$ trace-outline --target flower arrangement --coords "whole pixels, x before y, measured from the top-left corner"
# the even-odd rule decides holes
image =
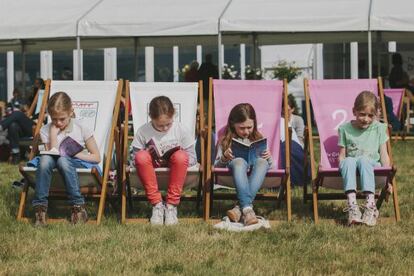
[[[238,73],[236,69],[235,71],[235,66],[233,65],[224,64],[222,70],[222,78],[225,79],[237,79],[238,77]]]
[[[280,80],[287,79],[288,84],[291,80],[292,80],[299,76],[301,72],[300,68],[295,66],[295,62],[288,63],[288,62],[284,60],[280,60],[277,65],[271,69],[273,72],[273,78],[279,79]]]
[[[245,68],[245,79],[248,80],[261,80],[263,77],[263,73],[261,69],[259,68],[253,68],[249,65],[248,64]]]

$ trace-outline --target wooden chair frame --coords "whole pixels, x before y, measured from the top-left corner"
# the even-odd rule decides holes
[[[104,211],[105,203],[108,192],[108,184],[111,161],[112,160],[114,144],[115,142],[115,152],[119,152],[121,149],[116,140],[119,139],[119,127],[117,124],[119,115],[121,95],[122,93],[124,81],[119,79],[118,84],[115,105],[113,108],[113,115],[111,123],[110,134],[103,165],[103,176],[101,176],[96,168],[91,169],[91,174],[96,180],[99,186],[94,188],[88,187],[81,187],[81,194],[85,196],[85,199],[92,199],[99,200],[98,211],[96,220],[89,220],[89,223],[94,223],[98,225],[101,223]],[[25,207],[29,186],[34,185],[29,180],[27,173],[23,169],[22,164],[19,168],[20,172],[27,181],[22,190],[20,197],[20,202],[16,220],[21,221],[28,222],[28,218],[24,214]],[[47,80],[43,99],[38,121],[43,122],[46,115],[46,107],[50,92],[50,88],[51,80]],[[40,142],[40,134],[41,124],[37,124],[35,129],[31,152],[30,153],[30,159],[34,158],[38,151],[38,147]],[[54,189],[52,186],[49,191],[49,199],[65,199],[67,198],[65,190],[59,189]],[[48,219],[48,223],[55,222],[65,221],[65,219]]]
[[[305,136],[305,146],[304,150],[305,166],[305,172],[309,169],[309,164],[310,162],[311,174],[311,180],[312,194],[308,193],[307,189],[308,179],[309,178],[306,173],[305,174],[305,180],[303,193],[304,203],[308,200],[312,200],[313,207],[314,221],[317,225],[319,221],[318,206],[318,200],[341,200],[346,199],[346,195],[343,193],[319,193],[319,188],[322,184],[324,177],[316,166],[314,142],[311,120],[310,119],[306,121]],[[385,172],[375,175],[382,176],[388,176],[387,181],[393,184],[393,202],[396,222],[400,221],[400,213],[398,201],[397,186],[395,175],[396,173],[396,168],[393,162],[391,147],[391,142],[390,129],[388,129],[388,134],[390,138],[387,142],[387,148],[389,155],[391,166],[391,171]],[[381,78],[378,78],[378,93],[383,113],[383,119],[387,125],[388,123],[386,113],[383,89]],[[304,87],[307,118],[311,118],[310,113],[311,108],[310,103],[310,95],[309,82],[306,78],[304,81]],[[382,203],[388,196],[386,191],[386,187],[381,189],[381,193],[374,196],[377,198],[377,209],[381,207]],[[332,175],[326,174],[325,176],[340,176],[340,171],[332,172]],[[366,198],[363,194],[357,192],[357,198]],[[310,160],[308,162],[308,156]]]
[[[236,194],[218,194],[214,195],[213,186],[216,180],[217,174],[211,161],[212,136],[213,116],[213,79],[209,78],[209,94],[208,117],[207,151],[206,158],[206,176],[203,201],[204,201],[204,220],[209,220],[210,218],[211,206],[214,198],[223,200],[228,199],[237,199]],[[291,191],[290,168],[290,151],[291,129],[288,125],[288,121],[284,119],[285,123],[284,125],[285,135],[285,148],[286,146],[285,155],[286,160],[285,173],[281,181],[282,185],[280,187],[278,195],[271,193],[259,193],[256,195],[256,199],[271,200],[278,200],[277,205],[280,206],[281,199],[285,197],[287,208],[287,220],[291,221],[292,217],[291,204]],[[284,103],[288,102],[287,80],[286,82],[286,78],[283,82],[283,99]],[[284,104],[283,111],[284,118],[288,118],[288,113],[287,104]],[[273,172],[268,172],[267,177],[271,177]],[[230,171],[225,174],[231,176]]]
[[[132,200],[147,201],[147,197],[144,195],[137,195],[133,196],[131,193],[130,184],[130,174],[128,160],[129,151],[128,140],[129,107],[130,105],[130,85],[127,79],[125,90],[125,115],[123,119],[123,125],[120,144],[122,149],[121,166],[120,170],[122,190],[121,199],[121,224],[130,223],[144,223],[148,222],[148,218],[129,218],[127,214],[127,199],[130,199],[129,204],[132,209]],[[198,191],[196,196],[181,195],[181,201],[197,201],[197,209],[199,208],[199,204],[201,200],[201,191],[205,185],[205,155],[204,151],[205,147],[205,135],[203,135],[204,123],[203,91],[202,81],[198,82],[199,113],[198,128],[198,138],[200,139],[201,157],[200,155],[201,163],[199,169],[199,178]],[[178,220],[186,220],[191,221],[192,219],[181,218]],[[197,222],[200,219],[196,219]]]

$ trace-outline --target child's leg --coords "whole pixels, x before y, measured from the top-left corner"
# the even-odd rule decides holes
[[[158,185],[153,165],[152,158],[149,152],[145,150],[141,150],[136,153],[135,158],[135,165],[137,170],[137,174],[141,181],[144,187],[148,200],[152,205],[155,205],[163,200],[158,189]]]
[[[250,190],[249,201],[249,205],[252,205],[252,203],[258,191],[262,185],[269,167],[269,165],[268,161],[262,158],[257,158],[255,163],[252,169],[252,171],[249,177],[249,186]]]
[[[56,166],[56,162],[52,156],[46,155],[42,155],[40,159],[39,165],[36,172],[35,193],[32,203],[33,206],[43,206],[48,207],[48,198],[51,179],[53,170]]]
[[[229,163],[228,167],[232,170],[233,178],[236,188],[238,200],[239,200],[241,209],[246,208],[244,207],[249,207],[251,202],[250,197],[250,193],[249,182],[247,174],[248,166],[247,162],[242,158],[235,158]]]
[[[357,166],[360,173],[361,184],[361,188],[364,193],[366,194],[367,198],[367,206],[375,206],[375,201],[374,197],[375,191],[375,181],[374,168],[377,164],[377,162],[375,162],[367,158],[363,157],[362,157],[358,159]]]
[[[357,185],[356,179],[357,165],[357,159],[356,159],[352,157],[348,157],[346,158],[340,162],[339,166],[343,181],[343,184],[344,190],[348,197],[348,205],[353,205],[357,204],[356,199],[356,194],[355,196]]]
[[[169,162],[170,175],[168,187],[167,198],[166,203],[177,206],[180,201],[181,194],[187,173],[187,170],[189,162],[189,157],[187,152],[180,150],[171,155]]]
[[[69,202],[72,206],[75,205],[83,205],[85,202],[83,197],[80,192],[80,183],[78,174],[76,171],[76,163],[72,161],[72,158],[66,157],[59,157],[56,163],[57,168],[59,172],[63,177],[67,194],[68,194]]]

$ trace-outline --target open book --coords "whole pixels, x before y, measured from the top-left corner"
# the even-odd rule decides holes
[[[81,145],[75,140],[69,136],[66,136],[61,142],[58,149],[57,148],[53,148],[47,151],[40,151],[39,153],[42,155],[48,155],[65,156],[72,157],[83,150],[84,149],[82,145]]]
[[[261,155],[267,148],[267,139],[265,138],[260,139],[249,144],[244,143],[234,138],[233,137],[231,147],[232,153],[235,158],[239,157],[245,159],[246,161],[249,165],[253,165],[255,161],[255,159]]]
[[[181,149],[180,145],[176,144],[169,144],[161,143],[154,138],[151,138],[148,142],[146,146],[147,149],[149,149],[154,159],[157,159],[168,160],[174,152]]]

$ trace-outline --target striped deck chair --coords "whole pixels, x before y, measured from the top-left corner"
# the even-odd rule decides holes
[[[384,89],[384,95],[389,97],[392,101],[393,108],[393,112],[395,116],[399,121],[402,124],[404,124],[403,119],[403,109],[408,107],[407,103],[405,101],[406,96],[406,92],[404,88],[395,88],[393,89]],[[402,126],[402,131],[397,131],[394,136],[394,138],[396,141],[400,135],[402,139],[405,139],[407,128],[403,129],[403,127]],[[408,119],[406,123],[408,125],[409,121]]]
[[[211,147],[220,140],[223,130],[227,124],[228,115],[230,111],[236,104],[249,102],[254,107],[257,117],[258,129],[268,140],[268,147],[272,155],[274,162],[274,167],[270,169],[264,182],[262,188],[267,188],[282,187],[279,190],[279,195],[272,193],[258,193],[255,199],[270,199],[272,200],[285,198],[287,207],[287,220],[291,220],[290,154],[290,134],[285,144],[286,150],[286,164],[282,167],[280,155],[280,135],[282,107],[282,101],[287,102],[287,83],[282,81],[270,80],[210,80],[208,123],[208,132],[206,179],[206,188],[204,192],[204,215],[205,219],[209,219],[211,205],[214,199],[223,199],[236,198],[235,194],[224,193],[220,194],[213,194],[213,185],[216,184],[235,187],[234,185],[231,173],[228,168],[215,168],[211,161]],[[289,133],[288,124],[287,120],[284,120],[284,133]],[[213,123],[215,126],[215,133],[216,141],[212,142]],[[284,117],[287,118],[287,105],[284,105]],[[215,115],[213,118],[213,106]]]
[[[171,99],[174,105],[176,111],[174,120],[182,123],[193,134],[194,143],[197,139],[196,130],[198,105],[200,109],[199,116],[200,129],[204,129],[202,87],[202,83],[192,83],[132,82],[126,81],[126,101],[125,105],[127,109],[125,113],[124,126],[128,126],[128,120],[129,106],[131,107],[134,132],[141,126],[150,121],[149,115],[149,103],[155,97],[163,95]],[[143,191],[142,183],[137,175],[135,167],[129,164],[128,129],[124,127],[123,134],[123,138],[121,143],[123,148],[122,185],[122,208],[121,223],[138,222],[145,222],[149,220],[141,218],[127,218],[127,198],[131,199],[129,209],[132,209],[132,199],[142,200],[146,200],[146,196],[142,194],[132,195],[131,189],[138,191]],[[194,188],[198,188],[197,196],[194,196],[182,194],[181,200],[196,200],[198,205],[201,199],[201,191],[204,181],[204,138],[200,135],[201,149],[201,163],[188,168],[186,180],[184,184],[184,189]],[[157,179],[160,191],[167,190],[170,170],[167,168],[155,168]]]
[[[310,120],[307,121],[306,137],[305,142],[305,154],[310,154],[311,180],[312,194],[308,193],[306,183],[304,186],[304,200],[312,199],[313,205],[313,210],[315,223],[318,223],[318,200],[327,200],[346,199],[346,195],[343,192],[339,193],[322,193],[318,191],[320,187],[343,190],[343,184],[339,169],[338,158],[339,154],[338,137],[338,127],[343,123],[349,121],[353,118],[353,114],[352,110],[355,98],[362,91],[366,90],[371,91],[379,96],[383,113],[383,118],[387,124],[387,119],[381,81],[376,79],[342,80],[309,80],[305,79],[304,86],[307,116],[310,118],[310,112],[311,102],[313,108],[315,121],[318,129],[320,145],[320,160],[318,168],[316,163],[312,133],[312,126]],[[400,221],[395,173],[397,171],[393,165],[388,167],[375,168],[376,182],[376,186],[382,188],[380,195],[376,194],[377,202],[377,208],[379,209],[386,194],[386,183],[392,183],[394,192],[393,196],[395,215],[395,220]],[[390,139],[388,140],[387,147],[390,158],[391,164],[393,164]],[[362,194],[358,193],[356,197],[363,198]]]
[[[96,168],[90,169],[77,169],[80,178],[81,188],[81,192],[85,197],[85,199],[99,199],[98,211],[96,220],[89,220],[100,224],[103,214],[106,196],[109,191],[108,185],[110,166],[113,155],[114,141],[118,141],[113,136],[120,132],[117,124],[119,112],[121,95],[123,87],[123,81],[52,81],[48,80],[46,85],[45,96],[47,100],[51,94],[61,91],[66,92],[72,99],[75,114],[77,119],[82,121],[85,125],[94,130],[94,134],[101,156],[101,162],[99,165],[103,175],[100,175]],[[24,213],[26,199],[29,186],[34,186],[35,181],[36,167],[21,166],[20,171],[28,183],[22,190],[17,218],[19,220],[26,220]],[[64,181],[60,174],[55,170],[52,179],[49,195],[49,199],[66,199],[66,193],[64,187]],[[39,123],[36,127],[30,156],[30,160],[37,154],[40,141],[40,130],[41,126]],[[47,104],[46,100],[44,100],[40,109],[39,117],[39,121],[43,121],[46,115],[45,113]],[[116,145],[115,150],[120,152],[120,148]],[[53,218],[47,221],[54,222]]]

